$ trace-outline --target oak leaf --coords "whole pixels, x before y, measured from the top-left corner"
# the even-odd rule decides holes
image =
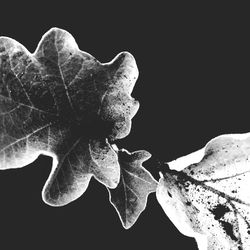
[[[237,249],[250,249],[250,194],[249,190],[250,170],[250,134],[242,135],[226,135],[217,137],[209,142],[205,148],[205,154],[202,160],[198,163],[192,164],[181,171],[166,169],[166,171],[160,180],[157,190],[157,198],[165,212],[182,234],[196,238],[199,248],[212,250],[223,249],[228,249],[232,250]]]
[[[101,63],[89,54],[80,50],[71,34],[61,29],[53,28],[44,35],[35,52],[31,54],[18,42],[7,37],[0,37],[0,169],[20,168],[32,162],[41,154],[53,156],[53,164],[51,172],[42,192],[43,200],[50,205],[57,206],[64,205],[76,199],[85,191],[92,176],[100,182],[110,188],[114,188],[118,185],[120,177],[120,169],[117,155],[108,142],[122,138],[130,134],[131,120],[140,105],[130,96],[138,75],[136,63],[132,55],[127,52],[120,53],[109,63]]]

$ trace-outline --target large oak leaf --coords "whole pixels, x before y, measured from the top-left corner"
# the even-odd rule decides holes
[[[133,56],[127,52],[123,52],[118,55],[109,63],[102,64],[89,54],[80,50],[71,34],[58,28],[53,28],[44,35],[33,55],[16,41],[6,37],[0,37],[0,169],[6,169],[23,167],[36,159],[38,155],[42,153],[53,157],[53,165],[52,170],[42,192],[43,199],[47,203],[54,206],[64,205],[76,199],[85,191],[92,176],[110,188],[115,188],[119,182],[120,176],[120,168],[116,152],[110,146],[108,141],[122,138],[129,134],[131,123],[131,119],[138,110],[139,104],[130,95],[138,75],[137,67]]]
[[[157,190],[157,198],[159,202],[168,216],[179,230],[182,233],[188,236],[196,238],[199,248],[212,250],[225,249],[235,250],[242,249],[250,249],[250,194],[249,190],[250,170],[250,134],[232,135],[220,136],[210,141],[205,148],[205,154],[202,160],[198,163],[192,164],[183,170],[178,171],[167,169],[160,180]]]

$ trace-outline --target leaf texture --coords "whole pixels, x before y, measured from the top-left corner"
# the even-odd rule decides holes
[[[250,250],[250,194],[249,190],[250,170],[250,134],[242,135],[230,135],[220,136],[210,141],[205,148],[205,154],[202,160],[198,163],[190,165],[182,171],[168,170],[160,180],[157,190],[157,199],[170,219],[183,234],[196,238],[199,248],[212,250],[223,249],[229,249],[231,250],[238,249]]]
[[[146,169],[141,164],[152,156],[146,151],[141,150],[131,153],[125,150],[118,151],[118,157],[121,168],[121,176],[120,181],[118,185],[115,189],[109,189],[110,201],[115,208],[125,229],[130,228],[136,221],[143,210],[145,209],[148,195],[152,192],[156,192],[157,183]]]
[[[130,131],[132,118],[138,110],[139,104],[130,96],[138,75],[136,63],[132,55],[127,52],[120,53],[109,63],[101,63],[89,54],[80,50],[71,34],[62,29],[52,28],[43,37],[33,55],[16,41],[7,37],[0,37],[0,169],[6,169],[23,167],[36,159],[40,153],[53,156],[53,165],[51,173],[43,189],[42,196],[45,202],[54,206],[64,205],[76,199],[85,191],[92,176],[109,188],[115,188],[119,182],[120,174],[120,168],[116,152],[111,148],[108,141],[119,139],[128,135]]]

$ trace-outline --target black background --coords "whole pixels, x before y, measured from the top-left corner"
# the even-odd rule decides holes
[[[126,50],[133,54],[137,62],[140,74],[132,95],[140,102],[140,108],[133,120],[133,125],[130,135],[116,144],[131,151],[141,149],[145,149],[152,153],[154,157],[167,161],[171,160],[199,149],[215,136],[226,133],[236,133],[249,132],[250,128],[249,87],[249,23],[244,6],[208,4],[191,3],[160,4],[155,1],[138,4],[134,2],[122,1],[107,4],[106,1],[78,2],[69,1],[57,4],[33,1],[31,5],[1,4],[0,27],[0,35],[11,37],[23,44],[32,53],[44,33],[52,27],[64,28],[74,36],[81,50],[86,51],[102,62],[108,62],[120,52]],[[114,209],[108,200],[107,190],[93,179],[86,193],[76,201],[62,208],[53,208],[43,203],[40,193],[51,169],[51,159],[47,157],[39,157],[37,161],[22,169],[4,171],[0,172],[0,211],[1,217],[0,230],[1,244],[8,244],[2,249],[93,249],[106,248],[113,249],[124,248],[159,249],[184,249],[196,249],[194,240],[180,234],[171,223],[163,212],[154,195],[150,195],[147,207],[131,230],[124,230]],[[153,159],[144,165],[158,178]]]

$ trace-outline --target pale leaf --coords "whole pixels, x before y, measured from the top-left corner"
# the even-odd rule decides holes
[[[157,190],[157,198],[166,213],[181,233],[196,238],[199,248],[212,250],[219,249],[250,249],[250,194],[249,190],[250,176],[250,133],[243,135],[227,135],[218,137],[209,142],[205,148],[205,154],[202,160],[198,163],[189,166],[180,172],[173,170],[167,169],[160,181]]]

